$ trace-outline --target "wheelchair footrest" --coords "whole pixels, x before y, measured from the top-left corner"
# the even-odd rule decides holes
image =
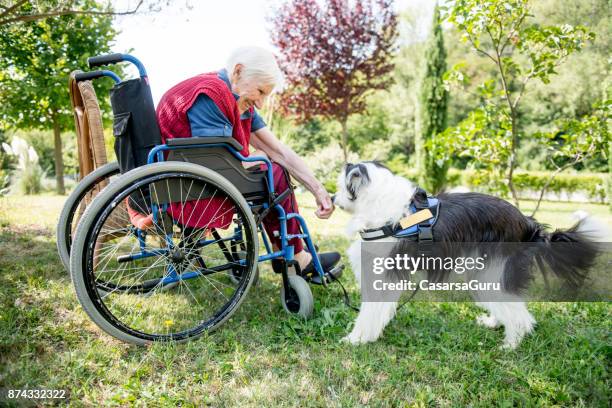
[[[295,269],[295,273],[301,276],[309,283],[317,285],[326,285],[331,282],[339,279],[343,272],[345,268],[345,264],[339,264],[337,265],[324,275],[322,280],[320,276],[316,271],[307,275],[302,274],[302,272],[297,261],[295,260],[287,262],[288,269],[292,267]],[[272,268],[275,273],[282,274],[282,270],[284,261],[281,259],[272,259]]]
[[[332,269],[328,272],[326,272],[322,280],[320,276],[316,273],[304,277],[306,281],[312,284],[321,285],[326,285],[334,281],[339,279],[342,273],[345,268],[345,264],[339,264]]]

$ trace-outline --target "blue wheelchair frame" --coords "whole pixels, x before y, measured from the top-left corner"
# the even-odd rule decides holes
[[[280,233],[281,248],[277,251],[272,251],[271,245],[264,229],[258,225],[266,251],[264,255],[258,255],[258,263],[280,258],[288,262],[294,261],[294,247],[288,243],[292,238],[304,239],[308,250],[312,255],[315,270],[319,276],[323,285],[326,284],[325,275],[307,226],[303,217],[297,213],[288,213],[277,203],[273,208],[278,214],[280,225]],[[198,144],[187,146],[170,146],[163,144],[155,147],[150,151],[147,160],[147,164],[165,161],[164,152],[172,150],[200,148],[223,147],[229,151],[234,157],[242,162],[264,162],[267,168],[266,175],[269,194],[273,196],[274,188],[272,165],[270,160],[262,156],[245,157],[231,146],[223,144]],[[133,227],[132,231],[139,241],[140,253],[120,257],[122,262],[167,254],[172,250],[174,245],[171,234],[166,234],[165,238],[168,248],[156,250],[146,250],[146,232]],[[165,285],[214,273],[224,270],[217,267],[207,268],[207,272],[197,271],[190,271],[184,272],[179,275],[173,265],[168,265],[168,273],[159,283]],[[143,79],[148,80],[146,71],[143,64],[136,58],[128,54],[115,54],[90,60],[90,66],[126,61],[133,63],[138,68],[139,76]],[[121,78],[113,72],[108,70],[101,70],[88,73],[78,74],[81,80],[92,79],[105,76],[111,78],[116,84],[121,83]],[[302,234],[287,234],[287,221],[291,219],[296,219],[299,223]],[[161,212],[165,212],[168,204],[163,204],[161,209],[156,205],[152,203],[153,218],[154,222],[158,221]],[[222,241],[238,241],[242,239],[242,232],[240,228],[236,228],[233,236],[222,239]],[[215,239],[201,239],[196,244],[199,248],[221,242]],[[245,265],[247,260],[238,260],[240,265]],[[264,209],[268,209],[268,204],[264,203]],[[282,283],[287,284],[285,275]]]
[[[325,283],[323,270],[304,218],[299,213],[286,213],[282,206],[275,204],[274,209],[278,214],[280,225],[280,233],[281,249],[273,252],[268,238],[264,229],[257,226],[261,233],[262,240],[266,249],[266,254],[258,256],[258,263],[278,258],[291,262],[294,258],[294,245],[289,245],[288,241],[293,238],[304,239],[309,251],[313,256],[314,267],[322,282]],[[169,146],[164,144],[154,147],[149,153],[147,164],[165,161],[164,152],[172,150],[220,147],[224,147],[236,158],[242,162],[264,162],[266,166],[266,175],[269,194],[274,194],[274,182],[271,162],[268,158],[260,156],[245,157],[232,147],[224,144],[198,144],[187,146]],[[170,274],[162,280],[164,284],[172,283],[182,279],[187,279],[199,276],[202,272],[183,272],[180,277],[173,269]],[[296,219],[299,223],[302,233],[298,234],[287,234],[287,221],[291,219]],[[139,237],[141,251],[140,258],[158,255],[160,251],[145,251],[144,241]],[[202,247],[219,242],[213,239],[198,240],[197,246]],[[237,228],[233,236],[224,239],[222,241],[241,240],[241,230]],[[159,209],[156,205],[152,205],[154,221],[159,215]],[[166,235],[167,245],[172,249],[171,235]],[[245,265],[246,260],[239,260],[240,265]],[[268,203],[263,203],[264,209],[268,207]],[[167,254],[168,249],[162,251]],[[165,211],[166,207],[160,210]]]

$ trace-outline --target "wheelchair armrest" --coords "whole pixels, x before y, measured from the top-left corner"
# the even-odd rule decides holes
[[[169,146],[184,146],[214,144],[224,144],[229,146],[233,148],[238,151],[242,151],[243,147],[237,140],[232,137],[189,137],[187,138],[174,138],[166,140],[166,144]]]

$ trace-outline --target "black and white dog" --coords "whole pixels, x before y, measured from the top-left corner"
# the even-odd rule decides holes
[[[567,230],[551,232],[532,218],[525,216],[515,207],[503,200],[489,195],[474,193],[444,193],[437,197],[440,203],[438,218],[433,230],[433,242],[580,242],[579,251],[568,256],[548,251],[541,257],[551,268],[555,274],[574,283],[576,275],[590,267],[593,258],[598,252],[596,241],[603,241],[607,238],[607,231],[591,218],[583,216],[575,226]],[[393,174],[388,168],[376,161],[346,165],[339,176],[337,193],[333,198],[335,205],[352,214],[346,233],[352,236],[359,232],[396,224],[404,217],[416,190],[416,185],[404,178]],[[489,312],[478,317],[477,322],[485,327],[496,328],[503,325],[505,329],[504,348],[515,349],[524,336],[530,333],[536,323],[519,294],[519,289],[525,286],[531,277],[531,265],[537,255],[532,255],[521,266],[501,256],[491,260],[492,277],[503,285],[504,299],[513,301],[481,301],[476,303]],[[343,339],[353,344],[377,341],[385,327],[395,315],[398,303],[396,298],[392,301],[372,302],[363,301],[352,332]],[[357,281],[361,287],[362,275],[373,272],[361,269],[361,250],[362,240],[358,239],[349,246],[347,254]],[[402,252],[401,238],[384,238],[394,242],[392,253]],[[518,273],[512,270],[515,266],[523,269]],[[509,280],[515,281],[508,285]]]

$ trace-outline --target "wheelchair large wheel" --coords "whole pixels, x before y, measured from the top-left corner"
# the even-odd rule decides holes
[[[56,238],[58,253],[64,266],[68,271],[70,264],[70,250],[73,239],[73,235],[79,220],[83,214],[86,207],[100,191],[108,185],[110,181],[116,177],[120,172],[119,166],[117,162],[112,162],[100,167],[82,179],[77,185],[72,193],[68,197],[60,214],[56,232]]]
[[[241,275],[243,272],[243,267],[238,266],[233,268],[230,274],[230,278],[234,284],[238,284],[241,279]],[[241,260],[246,258],[247,253],[243,244],[239,247],[232,245],[232,255]],[[252,285],[257,285],[259,278],[259,269],[257,266],[254,273],[253,281]]]
[[[79,301],[90,318],[107,333],[123,341],[141,345],[156,341],[186,341],[218,327],[236,311],[251,287],[257,264],[258,248],[257,231],[251,211],[243,196],[229,181],[216,172],[194,164],[178,162],[163,162],[140,167],[123,175],[101,192],[87,208],[76,231],[70,257],[72,278]],[[143,229],[116,222],[127,208],[134,209],[143,215],[152,214],[149,228]],[[239,259],[226,249],[229,242],[245,247],[244,259]],[[241,268],[240,279],[234,282],[236,268]]]

